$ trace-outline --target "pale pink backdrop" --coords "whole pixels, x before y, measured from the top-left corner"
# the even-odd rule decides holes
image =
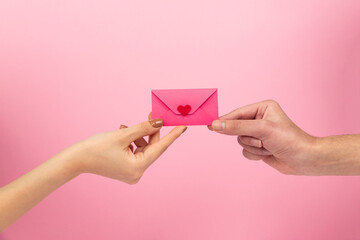
[[[287,113],[300,127],[317,136],[360,132],[360,0],[282,0],[220,1],[182,0],[126,1],[104,0],[19,1],[1,0],[0,8],[0,184],[5,185],[33,168],[67,146],[98,132],[116,129],[121,124],[131,125],[144,120],[151,109],[150,90],[154,88],[186,88],[219,87],[219,114],[224,114],[239,106],[270,98],[279,101]],[[360,239],[360,177],[299,177],[282,175],[262,163],[245,160],[235,137],[222,136],[208,131],[206,127],[190,127],[184,136],[173,145],[145,174],[138,185],[132,186],[93,175],[83,175],[60,188],[3,233],[2,240],[123,239],[208,239],[281,239]]]

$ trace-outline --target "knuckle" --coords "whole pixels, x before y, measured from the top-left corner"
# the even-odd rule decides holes
[[[128,137],[128,130],[127,128],[123,128],[116,131],[117,134],[117,137],[120,139],[124,139]]]
[[[156,154],[152,151],[148,151],[147,153],[147,157],[145,158],[149,159],[153,159],[155,155]]]
[[[269,105],[275,105],[273,106],[279,105],[277,101],[273,99],[267,99],[269,100],[265,100],[264,103],[267,103]]]
[[[140,130],[144,133],[148,135],[150,133],[149,124],[150,123],[146,122],[140,125]]]
[[[262,132],[267,132],[267,130],[271,129],[276,127],[276,124],[274,122],[267,120],[264,119],[260,120],[260,122],[259,127]]]
[[[267,135],[274,134],[275,131],[276,133],[279,129],[279,125],[277,123],[270,121],[266,121],[266,122],[263,127],[264,127],[263,130],[266,136]]]
[[[266,130],[269,126],[269,121],[263,119],[259,121],[258,129],[262,132],[264,132],[264,130]]]

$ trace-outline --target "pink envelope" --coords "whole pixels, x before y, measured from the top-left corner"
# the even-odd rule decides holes
[[[218,119],[218,103],[217,88],[212,88],[210,89],[180,89],[158,90],[152,90],[152,119],[159,118],[163,119],[164,126],[189,125],[211,125],[212,121]]]

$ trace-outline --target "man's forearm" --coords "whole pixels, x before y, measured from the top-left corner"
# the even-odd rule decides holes
[[[313,159],[314,163],[314,169],[316,169],[316,175],[360,175],[360,135],[341,135],[337,136],[331,136],[322,138],[318,138],[312,152]]]

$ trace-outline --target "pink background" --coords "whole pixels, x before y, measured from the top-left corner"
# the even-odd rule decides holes
[[[151,107],[150,90],[160,88],[186,88],[219,87],[219,114],[224,114],[239,106],[270,98],[276,99],[293,120],[306,131],[319,136],[334,134],[360,132],[360,78],[360,0],[285,0],[218,1],[183,0],[125,1],[105,0],[17,1],[1,0],[0,8],[0,184],[4,185],[25,173],[67,146],[98,132],[115,129],[121,124],[131,125],[146,119]],[[84,239],[284,239],[360,239],[360,177],[301,177],[281,175],[261,162],[248,161],[243,158],[235,137],[227,137],[210,132],[204,127],[191,127],[145,174],[139,184],[134,186],[92,175],[83,175],[59,189],[4,232],[0,239],[10,240],[25,239],[43,240]]]

